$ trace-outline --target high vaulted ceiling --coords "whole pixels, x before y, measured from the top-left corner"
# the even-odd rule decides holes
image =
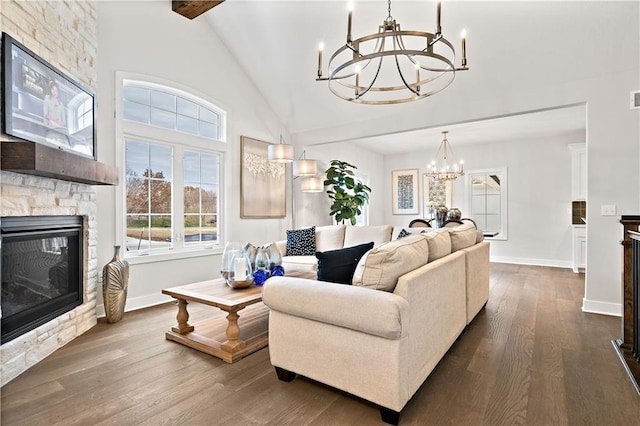
[[[321,40],[325,45],[325,59],[345,42],[347,22],[347,2],[334,0],[314,1],[249,1],[235,0],[225,2],[198,19],[206,19],[278,115],[291,134],[301,134],[319,129],[362,126],[357,138],[365,137],[370,148],[383,153],[407,150],[427,137],[432,145],[442,129],[453,131],[451,124],[430,122],[421,127],[419,116],[433,117],[440,105],[465,107],[465,101],[495,95],[503,88],[518,86],[519,70],[526,66],[529,75],[527,83],[533,85],[581,78],[582,68],[570,66],[575,54],[569,49],[558,48],[558,39],[540,43],[540,52],[523,52],[518,51],[519,41],[541,34],[540,24],[544,23],[547,31],[561,34],[567,46],[580,43],[566,27],[573,10],[571,6],[544,2],[513,2],[445,1],[442,7],[443,34],[459,49],[459,35],[463,27],[468,32],[467,47],[470,71],[457,73],[454,83],[442,92],[426,99],[399,105],[375,106],[353,104],[337,98],[328,90],[326,82],[316,82],[317,46]],[[481,136],[487,141],[513,138],[514,134],[542,137],[548,135],[584,133],[586,125],[584,107],[557,109],[550,105],[550,111],[525,117],[499,119],[476,112],[478,119],[460,126],[460,133],[450,136],[457,142],[466,138],[465,134]],[[392,14],[404,29],[433,32],[435,28],[436,1],[392,1]],[[387,1],[355,1],[353,20],[353,35],[357,37],[374,32],[387,16]],[[381,134],[371,133],[365,124],[377,121],[403,122],[413,116],[412,124],[403,128],[412,132],[395,137],[386,136],[370,139]],[[553,4],[554,12],[548,11],[549,4]],[[502,128],[499,133],[490,129]],[[490,123],[479,119],[493,119]]]

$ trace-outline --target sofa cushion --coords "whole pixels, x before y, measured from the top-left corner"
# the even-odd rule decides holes
[[[357,265],[352,281],[353,285],[366,287],[393,292],[399,277],[427,263],[428,259],[429,245],[424,235],[412,235],[404,238],[386,243],[374,248],[365,254]]]
[[[477,231],[474,225],[470,223],[448,228],[451,240],[451,250],[452,252],[469,247],[475,244],[477,236]]]
[[[428,261],[431,262],[447,255],[451,254],[452,250],[451,245],[451,237],[448,228],[441,228],[439,229],[432,230],[423,234],[427,239],[429,248]]]
[[[284,268],[285,272],[294,270],[299,271],[316,271],[318,262],[316,256],[314,255],[312,256],[287,256],[283,258],[282,267]]]
[[[373,242],[347,248],[322,252],[316,252],[316,256],[318,260],[317,277],[318,281],[324,281],[345,284],[351,284],[352,279],[356,266],[364,254],[368,251],[373,248]]]
[[[330,225],[326,226],[322,226],[316,227],[316,251],[323,252],[331,250],[336,250],[345,247],[343,246],[346,225]]]
[[[390,241],[391,237],[392,225],[382,225],[380,226],[347,226],[345,230],[345,235],[343,247],[351,247],[373,241],[375,246],[385,243]]]
[[[286,230],[287,237],[286,252],[286,256],[311,256],[315,255],[316,249],[315,226],[312,227],[298,230]]]

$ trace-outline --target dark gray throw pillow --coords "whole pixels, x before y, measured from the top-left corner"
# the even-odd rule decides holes
[[[317,279],[320,281],[324,281],[345,284],[351,284],[352,278],[358,263],[364,254],[373,248],[374,242],[368,243],[341,249],[315,253],[318,260]]]
[[[315,254],[316,250],[315,225],[314,227],[296,230],[287,230],[286,253],[287,256],[312,256]]]

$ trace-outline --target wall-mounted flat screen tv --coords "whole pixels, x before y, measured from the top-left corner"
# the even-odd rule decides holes
[[[2,129],[4,133],[27,141],[43,144],[96,160],[95,96],[70,78],[52,66],[7,34],[2,33],[2,100],[3,104],[2,121]]]

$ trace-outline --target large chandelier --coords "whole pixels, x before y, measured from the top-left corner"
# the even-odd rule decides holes
[[[455,68],[455,48],[441,33],[441,2],[437,3],[435,33],[402,30],[391,14],[391,0],[388,0],[388,16],[378,28],[378,32],[352,40],[352,9],[348,14],[348,26],[346,44],[334,52],[328,63],[328,75],[323,77],[323,43],[319,48],[317,77],[316,81],[328,81],[331,92],[343,99],[354,103],[381,105],[408,102],[434,95],[449,86],[455,77],[455,72],[467,70],[466,47],[466,32],[462,32],[462,52],[461,67]]]
[[[430,178],[440,181],[454,180],[464,175],[464,166],[463,161],[456,163],[451,146],[447,138],[448,131],[442,131],[443,139],[436,154],[436,160],[433,160],[428,167],[429,171],[427,174]]]

